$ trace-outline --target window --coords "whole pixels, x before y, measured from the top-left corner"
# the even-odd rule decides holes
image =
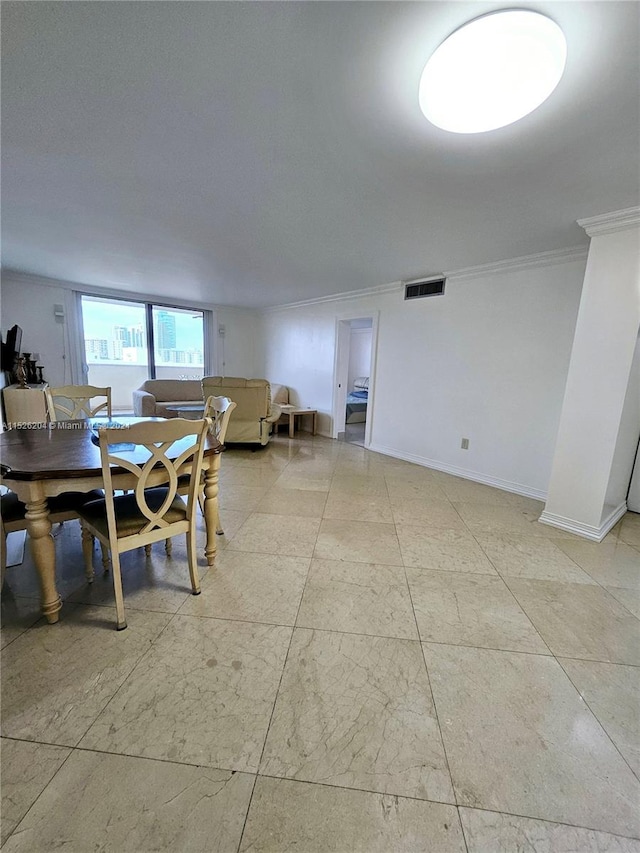
[[[81,300],[84,341],[84,369],[87,383],[102,387],[111,386],[114,412],[124,413],[132,411],[132,393],[147,378],[196,379],[205,375],[205,328],[209,320],[207,312],[197,310],[101,297],[82,295]]]

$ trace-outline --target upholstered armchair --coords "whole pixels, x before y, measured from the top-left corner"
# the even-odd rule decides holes
[[[204,400],[200,380],[157,379],[144,381],[138,390],[133,391],[133,403],[134,415],[140,417],[160,417],[169,418],[178,416],[178,412],[168,410],[167,406],[202,404],[204,409]]]
[[[269,382],[264,379],[252,379],[215,376],[202,379],[202,391],[204,400],[210,396],[224,396],[236,403],[236,407],[230,419],[224,444],[237,443],[258,443],[265,446],[269,441],[273,423],[280,417],[281,409],[271,402],[271,391]]]

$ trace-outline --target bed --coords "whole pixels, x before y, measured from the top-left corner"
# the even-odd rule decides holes
[[[346,423],[349,424],[365,422],[367,409],[369,377],[359,377],[354,381],[353,390],[347,394],[346,407]]]

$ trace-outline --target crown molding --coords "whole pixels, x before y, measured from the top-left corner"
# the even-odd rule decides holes
[[[438,278],[443,277],[456,280],[525,269],[549,266],[573,261],[586,259],[589,248],[585,245],[538,253],[442,273]],[[271,313],[284,310],[349,300],[395,292],[403,292],[404,285],[411,282],[407,280],[400,280],[388,284],[342,293],[268,307],[263,309],[263,313]],[[434,274],[427,277],[412,280],[417,282],[433,279]]]
[[[262,313],[270,313],[285,310],[322,304],[347,301],[365,297],[381,295],[392,292],[402,292],[404,284],[401,280],[387,284],[315,298],[263,308]]]
[[[461,279],[533,268],[544,267],[586,258],[588,251],[588,246],[577,246],[548,251],[460,269],[443,273],[447,279]]]
[[[491,275],[532,268],[537,268],[586,259],[588,246],[575,246],[567,248],[549,251],[443,272],[442,277],[455,280]],[[279,311],[354,300],[397,292],[402,293],[407,280],[399,280],[385,284],[263,308],[249,308],[201,303],[191,301],[183,304],[196,308],[206,307],[210,310],[239,310],[267,314]],[[77,291],[121,298],[152,300],[159,304],[169,304],[166,298],[117,290],[110,288],[101,288],[27,273],[11,269],[3,271],[3,276],[37,284],[61,287]],[[625,213],[636,211],[637,221],[640,222],[640,208],[633,208]],[[635,222],[630,222],[625,227],[631,227]],[[578,220],[580,224],[591,220]],[[427,279],[419,278],[414,281],[422,281]]]
[[[612,233],[635,227],[640,226],[640,207],[633,207],[595,216],[577,220],[577,224],[584,229],[589,236],[597,236],[603,234]]]

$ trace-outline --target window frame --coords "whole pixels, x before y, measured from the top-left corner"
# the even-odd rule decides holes
[[[119,294],[84,290],[74,291],[75,301],[74,322],[70,324],[69,333],[70,348],[73,353],[71,368],[72,381],[77,384],[85,384],[89,366],[86,361],[85,342],[82,302],[83,297],[108,301],[135,303],[144,308],[145,313],[149,379],[156,379],[153,320],[153,309],[173,309],[203,313],[203,376],[215,375],[214,362],[216,354],[212,345],[216,318],[215,309],[192,304],[167,302],[151,298],[145,298],[138,295]],[[75,379],[80,376],[80,383]]]

